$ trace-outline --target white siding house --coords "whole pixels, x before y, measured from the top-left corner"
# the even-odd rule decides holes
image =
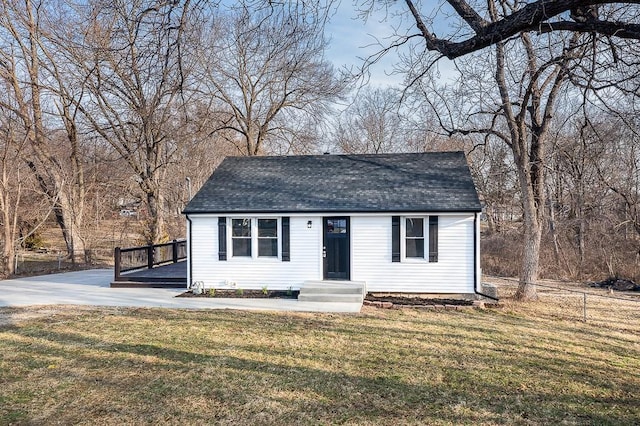
[[[227,288],[286,290],[298,290],[308,282],[355,281],[363,283],[367,292],[389,292],[474,295],[480,288],[479,223],[480,205],[463,152],[441,153],[267,157],[232,157],[225,160],[185,209],[188,223],[188,284],[200,283],[206,288]]]

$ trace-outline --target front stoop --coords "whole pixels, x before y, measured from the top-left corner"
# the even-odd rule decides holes
[[[365,282],[351,281],[306,281],[300,289],[298,300],[310,302],[328,302],[363,303],[365,291]]]

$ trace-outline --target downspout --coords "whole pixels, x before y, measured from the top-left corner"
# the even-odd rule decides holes
[[[188,252],[187,258],[188,266],[187,289],[191,289],[192,285],[192,222],[188,214],[184,216],[187,218],[188,226],[188,242],[187,240]]]
[[[477,211],[474,215],[474,228],[473,232],[474,238],[473,237],[474,255],[474,263],[473,267],[474,271],[474,293],[483,297],[491,299],[495,301],[499,301],[499,298],[485,294],[479,291],[478,287],[482,288],[480,282],[481,278],[478,273],[479,251],[479,239],[478,241],[479,233],[479,213]]]

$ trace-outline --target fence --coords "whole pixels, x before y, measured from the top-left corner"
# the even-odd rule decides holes
[[[116,247],[114,251],[114,260],[115,280],[117,281],[122,278],[121,273],[129,271],[143,269],[151,269],[157,266],[163,265],[171,263],[176,263],[181,260],[186,259],[187,255],[186,240],[182,239],[166,243],[136,247],[124,248]]]
[[[536,284],[538,297],[537,301],[520,305],[518,309],[528,309],[535,310],[536,315],[541,315],[556,319],[574,320],[592,323],[596,325],[636,331],[640,330],[640,295],[629,292],[615,292],[609,289],[593,288],[584,288],[584,284],[545,282]],[[487,277],[487,281],[497,285],[500,298],[502,303],[508,304],[518,288],[518,280],[506,278]]]

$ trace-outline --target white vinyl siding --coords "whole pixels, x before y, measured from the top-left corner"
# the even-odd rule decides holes
[[[271,290],[299,289],[304,281],[322,279],[321,249],[322,245],[322,224],[321,217],[290,217],[290,261],[284,263],[280,258],[270,257],[230,257],[225,261],[218,261],[218,234],[217,217],[190,215],[191,223],[193,274],[191,282],[203,281],[205,288],[232,288],[234,282],[236,288],[260,290],[264,286]],[[282,242],[280,226],[278,226],[278,253],[280,253]],[[231,219],[243,217],[228,216],[227,223],[231,223]],[[308,228],[306,223],[312,220],[312,227]],[[228,226],[227,233],[229,240],[231,231]],[[258,218],[270,218],[265,215]],[[257,235],[257,228],[252,232]],[[278,219],[282,216],[272,216]]]
[[[438,214],[438,262],[430,262],[426,259],[408,259],[403,256],[400,262],[392,262],[392,214],[372,214],[350,215],[350,278],[354,281],[364,281],[369,292],[445,293],[474,293],[474,214],[466,214]],[[206,216],[190,215],[191,224],[193,275],[191,282],[203,281],[205,288],[232,288],[232,282],[237,288],[250,289],[260,289],[264,286],[271,290],[299,289],[306,280],[323,280],[322,246],[323,242],[322,216],[286,215],[290,217],[290,262],[283,262],[280,258],[266,257],[230,257],[225,261],[218,261],[218,216]],[[408,217],[425,217],[425,253],[427,249],[429,214],[402,216],[401,223]],[[282,236],[280,226],[278,232],[278,253],[281,253]],[[227,235],[229,244],[231,231],[227,227]],[[234,216],[230,216],[226,218],[229,225]],[[307,221],[312,221],[312,228],[307,227]],[[403,238],[400,245],[406,244]]]
[[[351,234],[352,262],[351,279],[355,281],[365,281],[367,291],[374,292],[453,293],[474,293],[474,287],[474,218],[473,214],[439,215],[439,223],[438,262],[418,262],[412,259],[403,258],[401,262],[391,262],[391,216],[351,216]],[[425,215],[425,222],[429,216]]]

